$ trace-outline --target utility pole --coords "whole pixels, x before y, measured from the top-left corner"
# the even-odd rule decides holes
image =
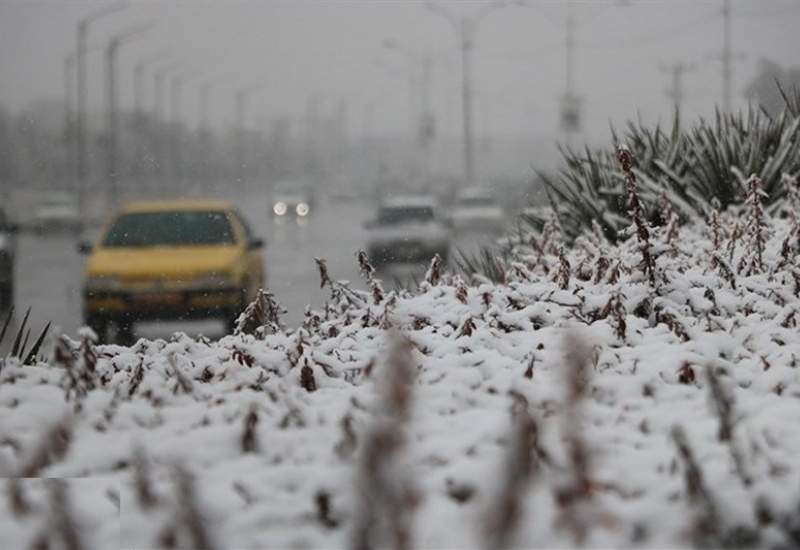
[[[472,186],[475,182],[475,172],[473,120],[472,57],[476,32],[479,24],[484,18],[492,12],[507,5],[505,1],[497,1],[485,6],[471,17],[459,16],[437,4],[427,3],[426,8],[447,20],[455,31],[458,37],[460,51],[461,55],[462,77],[461,93],[462,99],[464,186]]]
[[[86,45],[90,24],[98,19],[119,11],[128,7],[123,3],[104,6],[78,21],[77,28],[77,44],[76,53],[77,75],[77,105],[75,127],[76,161],[76,175],[78,188],[80,217],[82,221],[86,221],[87,213],[85,202],[88,182],[87,137],[86,119],[87,105],[87,74],[86,57],[87,49]]]
[[[106,50],[107,101],[106,174],[109,179],[109,190],[110,202],[113,207],[118,201],[119,188],[118,144],[119,136],[117,102],[117,57],[119,48],[125,43],[139,37],[147,28],[142,26],[132,27],[114,36],[109,40]]]
[[[670,99],[676,110],[676,116],[680,122],[681,105],[684,98],[683,81],[684,74],[695,69],[694,65],[687,64],[682,62],[676,62],[668,65],[663,64],[659,67],[662,72],[666,73],[670,76],[671,84],[665,91],[666,96]]]

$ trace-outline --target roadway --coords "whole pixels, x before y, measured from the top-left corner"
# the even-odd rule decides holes
[[[362,223],[374,216],[374,205],[366,201],[337,202],[325,204],[321,200],[309,217],[299,222],[291,218],[276,224],[269,214],[269,206],[263,197],[250,197],[236,202],[256,233],[265,238],[267,242],[264,252],[268,288],[287,311],[283,318],[286,323],[293,326],[301,323],[307,303],[317,308],[323,304],[328,292],[319,288],[319,277],[313,257],[321,257],[327,260],[331,277],[351,281],[356,288],[365,288],[357,267],[356,252],[365,246],[366,238]],[[77,252],[78,235],[51,233],[42,236],[23,231],[18,238],[14,327],[19,322],[27,307],[31,307],[31,325],[34,335],[48,320],[54,324],[53,334],[64,333],[74,336],[81,326],[81,283],[85,257]],[[222,336],[223,324],[214,321],[139,323],[135,328],[136,336],[167,338],[177,330],[193,335],[203,334],[212,338]],[[380,275],[388,289],[398,280],[407,281],[412,277],[420,278],[426,269],[425,265],[397,266]],[[474,248],[480,237],[469,235],[458,240],[458,247]]]

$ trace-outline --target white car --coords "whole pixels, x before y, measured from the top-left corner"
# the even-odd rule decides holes
[[[64,194],[51,194],[34,209],[32,224],[35,231],[39,233],[58,230],[77,231],[81,229],[81,221],[80,212],[77,203],[71,196]]]
[[[376,266],[405,262],[426,261],[438,253],[445,262],[449,255],[451,232],[448,224],[441,219],[435,199],[428,196],[397,196],[382,201],[375,220],[365,223],[365,227],[368,231],[367,255]]]
[[[495,198],[487,192],[480,189],[466,189],[458,195],[453,205],[450,218],[456,231],[461,232],[474,231],[478,232],[501,233],[505,225],[505,214],[501,206]]]

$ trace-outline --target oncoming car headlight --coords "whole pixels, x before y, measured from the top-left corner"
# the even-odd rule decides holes
[[[296,214],[299,216],[303,217],[309,214],[310,209],[308,204],[301,202],[296,207]]]
[[[117,277],[104,275],[102,276],[91,276],[86,278],[85,284],[86,290],[97,291],[105,291],[118,290],[121,286],[121,280]]]
[[[287,211],[287,207],[286,203],[282,202],[278,202],[274,204],[273,211],[276,215],[281,216],[285,215]]]

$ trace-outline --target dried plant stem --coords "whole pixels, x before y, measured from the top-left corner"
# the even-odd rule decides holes
[[[63,542],[65,550],[82,550],[87,548],[82,540],[80,532],[73,517],[68,499],[67,488],[67,481],[60,479],[48,479],[47,484],[49,492],[51,511],[53,522],[53,528]]]
[[[260,447],[257,432],[256,430],[259,422],[259,419],[256,406],[252,406],[244,417],[242,437],[241,438],[241,448],[243,453],[257,453]]]
[[[247,334],[254,335],[261,338],[267,334],[273,334],[279,332],[281,328],[281,323],[279,317],[282,310],[272,293],[259,289],[255,298],[245,309],[237,320],[234,334]]]
[[[136,447],[134,451],[133,469],[134,477],[134,484],[136,499],[140,508],[144,510],[150,509],[158,504],[158,500],[152,488],[149,473],[149,463],[144,450],[140,447]]]
[[[198,550],[214,550],[214,545],[198,507],[193,477],[184,467],[177,466],[174,471],[176,490],[179,524],[185,528],[192,543],[191,548]]]
[[[709,384],[709,390],[714,408],[720,422],[718,434],[718,441],[727,443],[738,475],[745,486],[751,486],[752,478],[747,472],[744,454],[736,442],[734,435],[734,398],[730,388],[726,386],[720,376],[712,366],[706,370]]]
[[[485,533],[485,547],[489,550],[499,550],[513,546],[515,537],[523,512],[523,498],[530,483],[538,472],[538,460],[535,451],[538,445],[538,425],[529,410],[527,400],[516,393],[511,411],[512,419],[512,428],[499,491],[489,507],[488,518]]]
[[[9,507],[15,517],[20,518],[28,515],[31,511],[31,506],[25,494],[23,487],[22,480],[16,477],[12,477],[7,480],[7,488],[9,503]]]
[[[556,491],[556,499],[561,510],[561,521],[572,533],[577,544],[582,544],[588,535],[590,526],[581,512],[581,504],[591,499],[593,492],[593,484],[591,478],[591,459],[590,450],[583,433],[583,417],[582,402],[586,397],[591,374],[590,365],[591,350],[583,339],[576,333],[568,332],[564,339],[566,366],[566,409],[564,421],[564,437],[566,441],[570,472],[570,480]]]
[[[395,550],[406,550],[411,548],[411,515],[416,499],[409,480],[398,469],[397,463],[405,443],[404,427],[409,415],[415,371],[412,359],[410,342],[398,335],[393,334],[381,384],[383,409],[364,440],[358,470],[358,502],[354,519],[351,543],[352,550],[364,550],[386,546],[381,535],[387,533]]]
[[[72,441],[72,427],[70,418],[67,418],[54,425],[43,434],[40,441],[29,458],[20,466],[19,470],[18,477],[23,478],[37,477],[45,468],[61,460],[66,454]]]
[[[684,466],[686,492],[689,502],[697,509],[698,513],[693,525],[692,531],[695,542],[702,546],[706,546],[710,542],[718,540],[721,521],[716,504],[713,499],[711,494],[705,484],[701,468],[694,455],[684,431],[680,426],[675,426],[672,430],[671,435],[678,452],[679,457]]]
[[[652,287],[656,287],[655,266],[655,260],[651,252],[650,233],[645,214],[638,195],[636,178],[632,169],[633,157],[630,149],[622,145],[617,148],[617,158],[620,164],[625,178],[628,197],[628,211],[633,220],[642,257],[641,267],[647,276]]]
[[[760,273],[764,271],[763,254],[767,239],[767,227],[762,199],[767,196],[763,189],[763,181],[754,174],[747,181],[747,196],[745,202],[748,209],[745,233],[748,238],[749,249],[739,262],[738,271],[748,275],[755,273]]]

